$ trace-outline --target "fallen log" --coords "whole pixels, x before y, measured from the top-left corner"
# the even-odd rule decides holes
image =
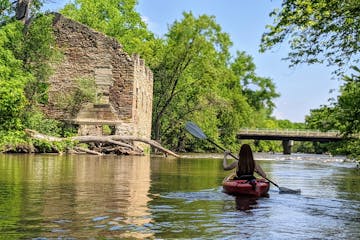
[[[79,147],[73,147],[75,148],[73,149],[78,151],[87,153],[95,155],[103,155],[102,153],[95,151],[94,151],[87,149]]]
[[[175,157],[180,157],[177,154],[163,147],[157,142],[153,140],[145,138],[130,136],[115,135],[103,136],[94,136],[90,135],[86,136],[78,136],[67,138],[62,138],[45,135],[38,132],[30,129],[26,129],[25,131],[28,135],[32,137],[32,138],[45,140],[50,142],[57,141],[63,141],[68,140],[75,141],[81,143],[104,143],[111,144],[123,147],[128,148],[133,152],[139,154],[143,154],[143,150],[133,145],[125,143],[121,141],[142,142],[148,144],[153,147],[158,149],[166,154],[171,155]],[[100,155],[101,153],[96,151],[88,152],[88,153]]]
[[[41,140],[45,140],[50,142],[57,141],[62,141],[67,139],[51,136],[45,135],[38,132],[34,130],[29,129],[25,129],[25,132],[30,136],[33,138]]]
[[[112,135],[112,139],[117,140],[137,141],[143,142],[150,145],[151,146],[158,149],[166,154],[169,154],[176,157],[180,157],[180,156],[173,152],[167,149],[160,145],[157,141],[149,139],[139,137],[129,136]]]
[[[73,141],[77,141],[83,143],[97,142],[110,143],[116,145],[122,146],[123,147],[127,147],[134,150],[135,146],[125,143],[118,141],[113,140],[111,137],[111,135],[109,136],[95,136],[89,135],[87,136],[79,136],[68,138],[69,139]],[[63,140],[65,140],[64,138]]]

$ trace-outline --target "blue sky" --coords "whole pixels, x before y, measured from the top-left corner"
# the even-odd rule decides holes
[[[327,104],[330,97],[336,97],[335,93],[330,94],[329,91],[333,89],[338,90],[340,82],[332,78],[331,71],[333,70],[321,65],[301,65],[290,69],[287,62],[281,59],[287,56],[287,48],[286,44],[276,47],[268,52],[262,54],[258,52],[261,36],[265,29],[266,24],[271,24],[272,21],[268,15],[273,9],[281,6],[281,0],[140,0],[137,9],[147,23],[150,30],[160,37],[167,32],[169,26],[176,20],[181,20],[183,11],[191,11],[195,15],[205,14],[215,16],[217,23],[221,26],[223,31],[229,34],[233,43],[232,51],[234,55],[237,50],[244,51],[253,57],[255,63],[257,68],[256,72],[259,76],[271,78],[275,84],[277,92],[282,96],[275,100],[276,108],[273,115],[278,119],[287,119],[294,122],[303,122],[306,115],[310,114],[310,109],[318,108],[322,105]],[[64,5],[65,1],[52,1],[55,2],[45,7],[56,9]]]

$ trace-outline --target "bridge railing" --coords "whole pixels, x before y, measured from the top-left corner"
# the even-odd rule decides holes
[[[340,131],[333,130],[333,131],[322,132],[318,130],[295,129],[264,129],[258,128],[254,129],[244,128],[245,129],[241,129],[239,133],[245,134],[262,135],[266,134],[267,135],[274,135],[295,136],[312,136],[331,137],[339,137],[341,136]]]

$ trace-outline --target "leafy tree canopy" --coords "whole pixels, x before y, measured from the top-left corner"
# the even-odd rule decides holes
[[[340,144],[333,145],[329,150],[335,154],[345,154],[360,161],[360,151],[359,147],[360,140],[352,138],[352,136],[358,134],[360,131],[360,113],[359,108],[360,100],[360,69],[356,67],[353,67],[354,72],[352,75],[344,77],[344,83],[340,88],[340,95],[328,106],[325,105],[318,109],[311,110],[310,115],[306,117],[306,123],[308,127],[318,129],[325,131],[334,130],[338,130],[346,137],[351,137]]]
[[[213,17],[202,15],[197,18],[191,13],[184,13],[184,18],[180,21],[174,22],[165,38],[163,48],[158,57],[159,61],[157,65],[153,67],[154,77],[153,129],[155,138],[158,139],[166,127],[161,126],[165,119],[172,115],[177,114],[168,120],[183,121],[196,111],[205,110],[209,105],[209,101],[216,101],[215,87],[218,82],[222,81],[222,74],[226,66],[225,64],[229,55],[228,49],[231,42],[227,34],[223,33],[219,25],[215,22]]]
[[[34,17],[39,13],[39,11],[45,0],[0,0],[0,25],[4,25],[10,21],[17,20],[21,20],[25,22]]]
[[[5,26],[0,29],[0,130],[20,129],[21,125],[21,116],[26,104],[26,100],[24,92],[24,88],[26,84],[27,79],[31,78],[31,76],[24,72],[22,68],[22,61],[15,58],[14,54],[9,47],[12,43],[12,40],[22,38],[19,29],[21,29],[21,24],[15,22]]]
[[[180,150],[184,140],[187,140],[181,131],[183,123],[189,120],[197,122],[207,133],[212,138],[221,141],[228,146],[236,143],[235,135],[239,128],[250,125],[255,126],[271,114],[273,106],[272,99],[278,96],[274,85],[270,79],[258,77],[255,73],[255,66],[251,57],[242,52],[238,52],[236,58],[232,61],[229,49],[232,43],[228,34],[223,32],[213,16],[203,15],[196,17],[190,12],[185,12],[182,19],[173,23],[165,37],[163,46],[158,56],[158,64],[153,65],[154,79],[153,130],[153,137],[163,143],[175,146]]]
[[[281,9],[275,9],[270,15],[275,20],[272,25],[267,26],[268,31],[263,34],[261,45],[261,51],[266,51],[283,42],[288,41],[291,50],[287,58],[290,62],[292,66],[302,63],[324,63],[337,67],[337,73],[341,73],[351,65],[355,64],[359,61],[360,41],[360,1],[356,0],[284,0]]]
[[[61,12],[63,14],[94,29],[104,33],[109,36],[115,37],[124,47],[125,51],[131,54],[134,53],[140,53],[144,57],[153,54],[149,46],[152,44],[147,42],[154,38],[153,37],[152,33],[147,30],[147,25],[142,19],[139,13],[134,10],[137,4],[137,0],[104,0],[100,1],[86,0],[76,0],[72,3],[67,4]]]
[[[243,95],[247,97],[249,104],[257,110],[266,109],[268,116],[270,116],[275,106],[273,99],[281,96],[276,92],[275,85],[271,79],[257,76],[256,71],[256,67],[251,56],[247,55],[245,52],[241,52],[237,51],[237,55],[231,66],[233,72],[237,77],[242,87],[242,91]]]

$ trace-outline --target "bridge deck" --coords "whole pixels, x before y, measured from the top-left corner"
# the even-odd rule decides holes
[[[342,140],[342,136],[341,136],[339,131],[334,131],[324,132],[309,130],[297,130],[275,129],[242,129],[237,135],[237,139],[243,139],[266,140],[284,140],[307,141],[316,141],[323,142],[338,141]]]

